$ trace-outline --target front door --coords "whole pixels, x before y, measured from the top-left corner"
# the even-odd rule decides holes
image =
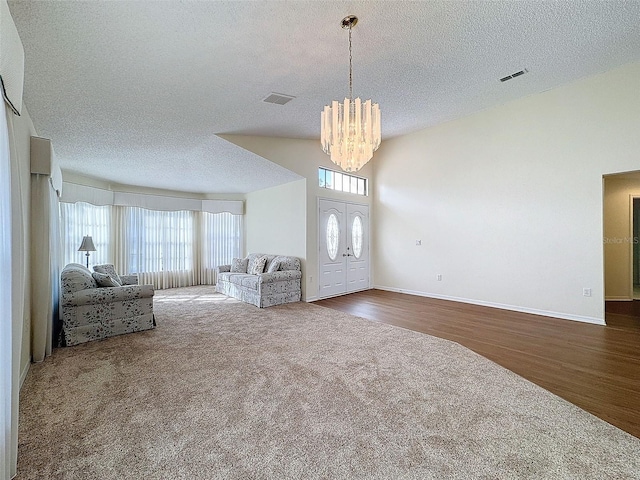
[[[368,206],[325,199],[319,199],[319,298],[324,298],[339,295],[369,288],[369,221]]]
[[[347,282],[347,287],[346,292],[348,293],[369,288],[369,226],[368,205],[346,204],[347,220],[346,224]]]

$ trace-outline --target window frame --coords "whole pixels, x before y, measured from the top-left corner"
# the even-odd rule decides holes
[[[349,173],[336,171],[323,167],[318,167],[318,187],[336,191],[365,197],[369,196],[369,183],[367,178],[354,175]]]

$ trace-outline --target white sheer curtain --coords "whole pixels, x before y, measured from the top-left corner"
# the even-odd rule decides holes
[[[12,450],[17,446],[17,438],[12,437],[12,410],[18,406],[12,403],[13,379],[15,368],[12,359],[12,266],[11,247],[12,243],[11,220],[11,171],[8,129],[5,103],[0,98],[0,247],[0,301],[0,478],[10,478],[15,470],[15,462]]]
[[[206,212],[201,212],[201,282],[204,284],[214,284],[216,280],[215,277],[215,268],[220,265],[229,264],[234,257],[241,257],[242,247],[242,233],[243,217],[240,215],[233,215],[229,213],[219,213],[215,214]]]
[[[31,174],[31,200],[32,204],[31,213],[31,258],[32,298],[39,300],[32,303],[31,311],[32,329],[32,354],[34,362],[42,362],[46,356],[51,355],[54,338],[58,325],[60,240],[59,213],[59,205],[58,198],[48,175]]]
[[[122,241],[122,259],[125,273],[137,273],[141,283],[150,283],[159,289],[195,285],[195,274],[194,255],[196,244],[197,223],[195,219],[196,211],[157,211],[134,207],[115,207],[123,210],[118,230]]]
[[[151,283],[157,289],[215,283],[215,269],[218,265],[231,263],[232,258],[242,256],[243,216],[229,213],[214,213],[195,211],[157,211],[137,207],[115,206],[98,206],[80,203],[60,203],[63,263],[85,263],[84,254],[76,251],[84,235],[92,235],[97,251],[92,253],[89,264],[113,263],[117,271],[124,274],[137,273],[141,283]]]
[[[78,249],[85,235],[91,236],[96,248],[96,252],[90,252],[89,265],[94,265],[114,262],[113,258],[111,206],[98,206],[83,202],[73,203],[64,203],[60,202],[60,209],[61,247],[62,251],[63,265],[70,263],[80,263],[86,266],[86,257],[85,252],[79,252]]]

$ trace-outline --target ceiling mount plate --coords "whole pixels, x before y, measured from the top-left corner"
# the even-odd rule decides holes
[[[358,22],[358,18],[357,17],[353,15],[349,15],[342,20],[341,23],[342,28],[345,29],[352,28],[356,26]]]

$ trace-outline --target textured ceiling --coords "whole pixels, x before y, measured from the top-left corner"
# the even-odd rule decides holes
[[[26,51],[25,101],[39,134],[51,138],[64,169],[119,183],[197,192],[247,192],[299,178],[292,173],[215,136],[222,133],[231,133],[318,139],[320,112],[327,101],[342,99],[348,92],[348,36],[338,25],[344,16],[354,13],[361,20],[353,31],[354,95],[380,102],[384,138],[401,135],[640,59],[640,1],[450,1],[117,1],[29,1],[8,2]],[[273,91],[297,97],[283,106],[261,102]],[[530,73],[501,84],[497,79],[524,68]]]

